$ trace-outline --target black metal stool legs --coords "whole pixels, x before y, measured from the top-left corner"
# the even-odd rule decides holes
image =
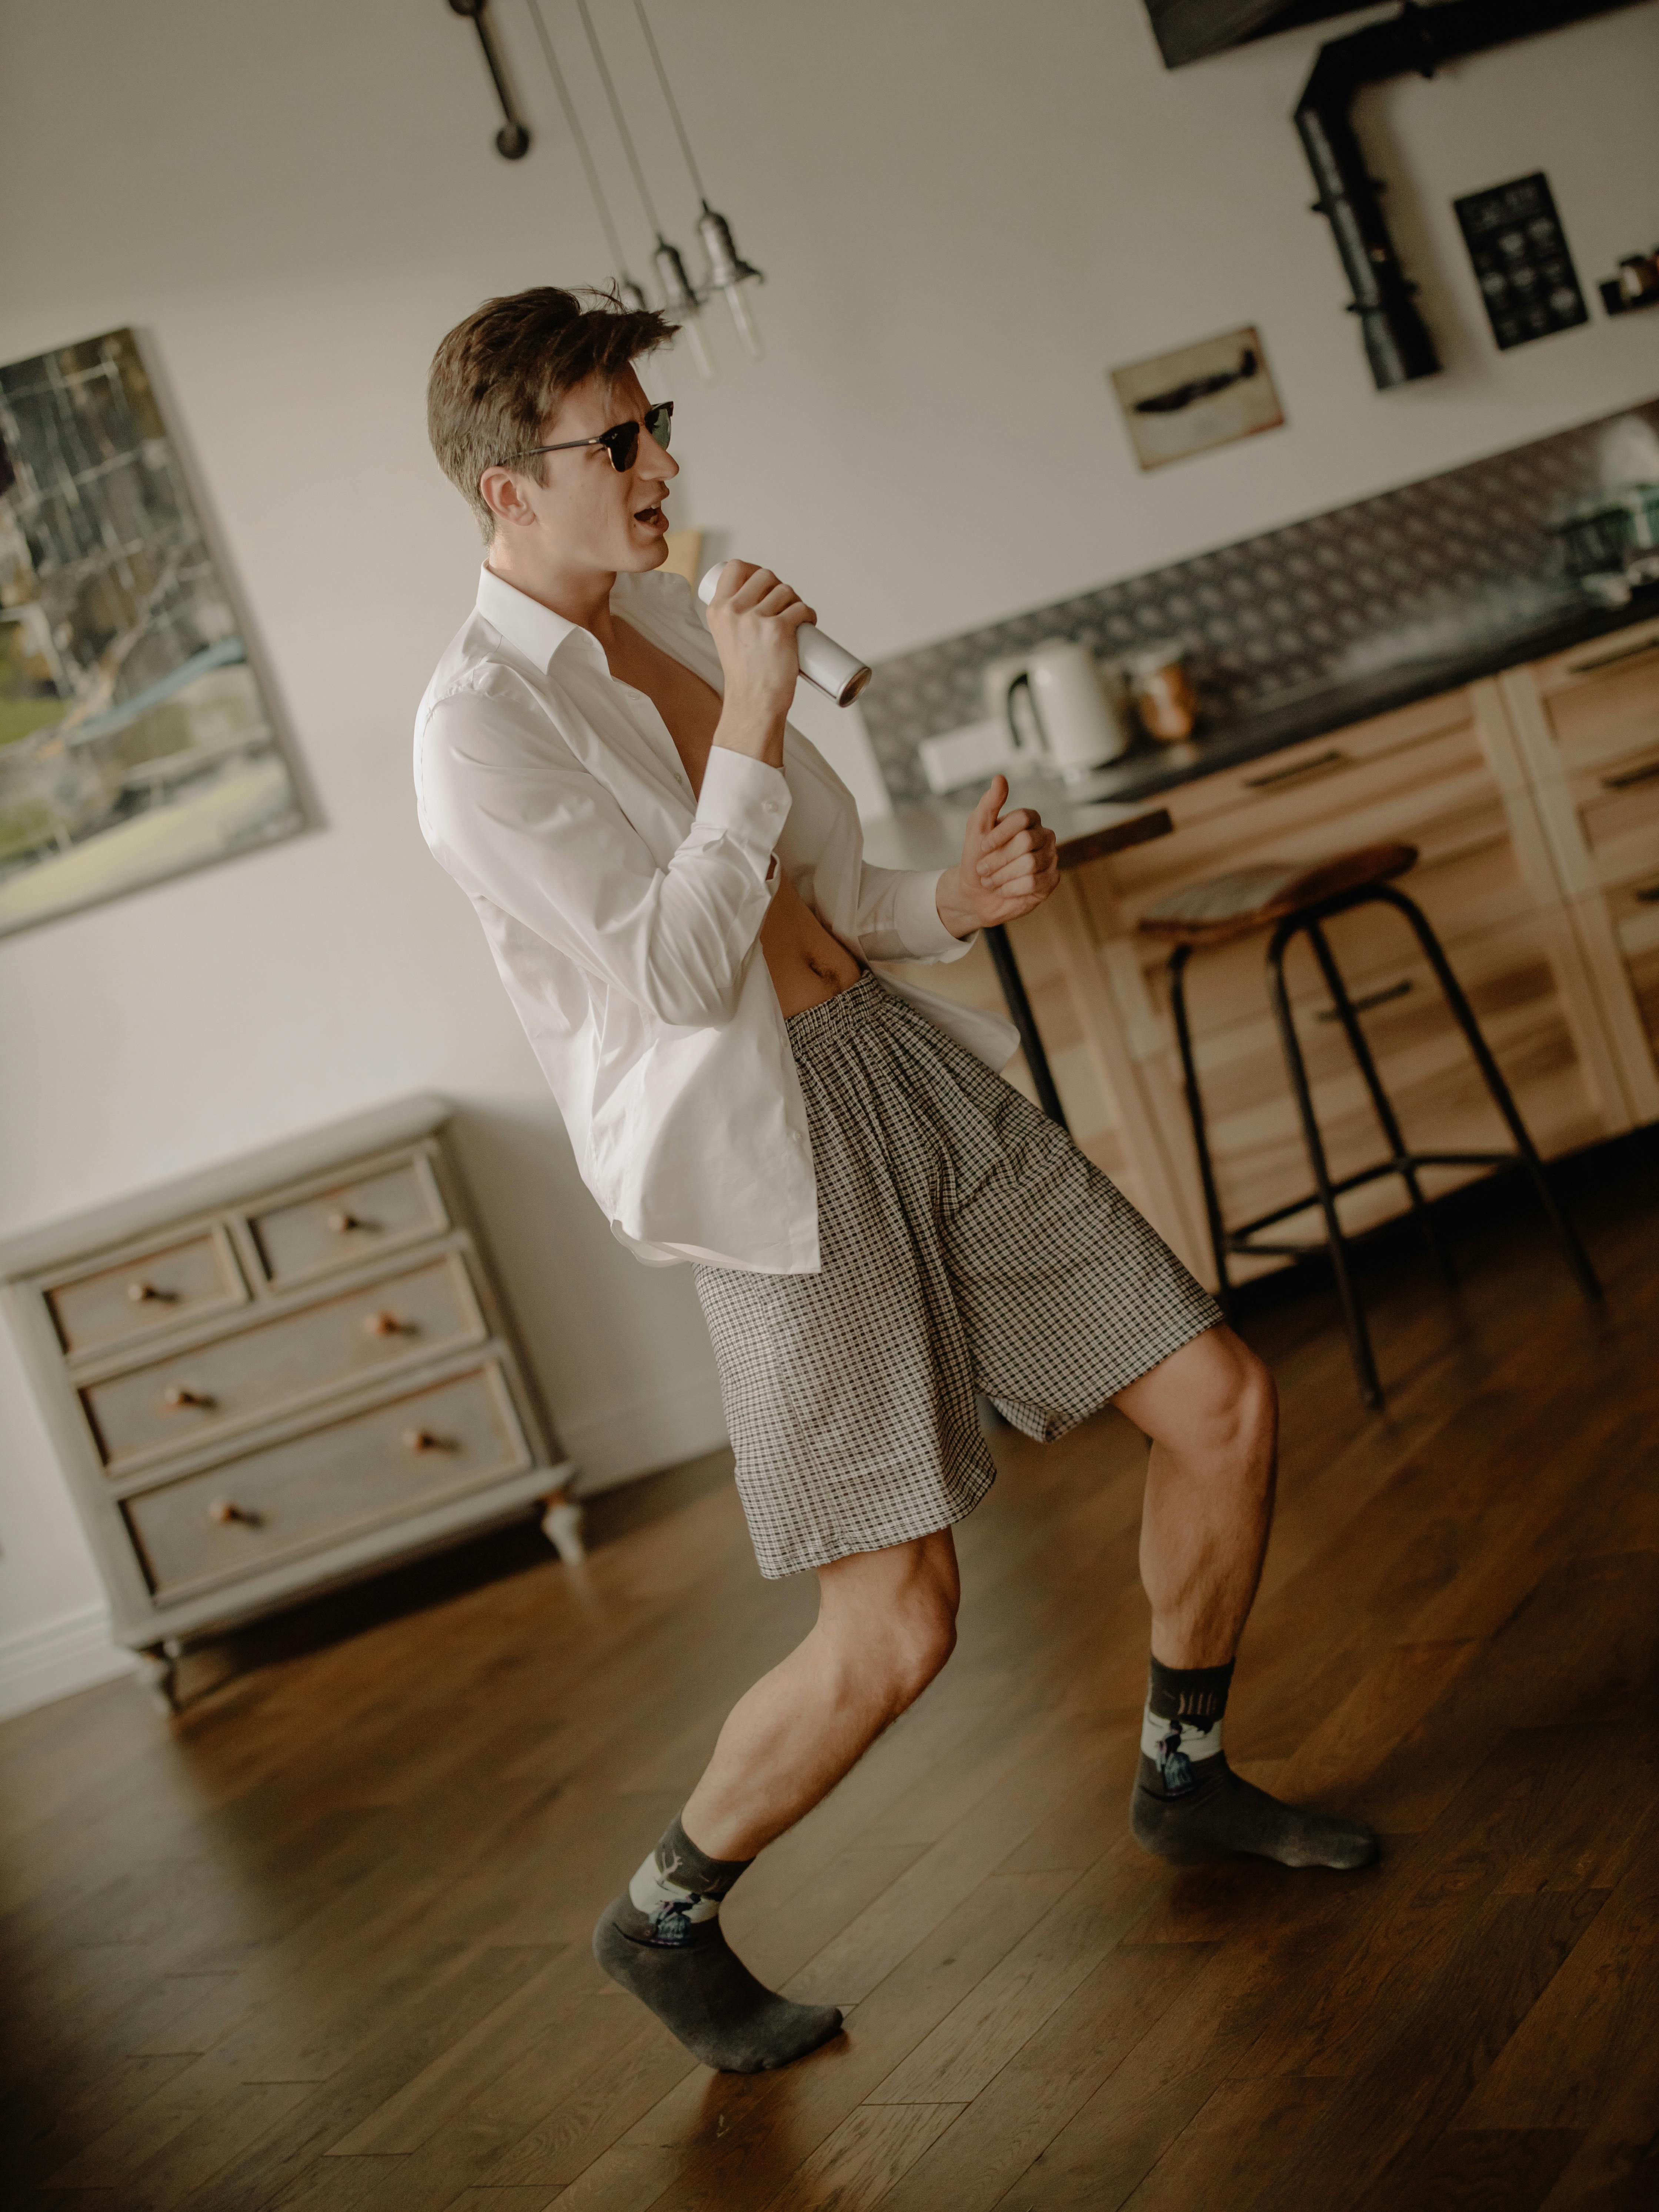
[[[1449,1282],[1455,1280],[1419,1177],[1424,1166],[1517,1166],[1524,1170],[1564,1257],[1587,1300],[1600,1300],[1601,1287],[1580,1241],[1554,1195],[1534,1142],[1433,929],[1415,902],[1389,882],[1373,880],[1296,908],[1274,927],[1266,954],[1269,995],[1314,1182],[1315,1192],[1231,1228],[1224,1218],[1200,1088],[1186,995],[1186,970],[1193,946],[1178,945],[1169,963],[1170,999],[1223,1309],[1231,1319],[1235,1297],[1226,1261],[1235,1253],[1304,1256],[1306,1245],[1261,1242],[1263,1232],[1316,1203],[1323,1217],[1328,1252],[1362,1397],[1369,1406],[1380,1406],[1382,1395],[1367,1326],[1353,1281],[1349,1246],[1336,1206],[1341,1194],[1387,1176],[1401,1176],[1426,1244]],[[1335,915],[1372,902],[1386,902],[1402,915],[1414,934],[1514,1144],[1510,1152],[1423,1152],[1408,1147],[1322,924]],[[1287,947],[1301,933],[1307,937],[1389,1149],[1388,1159],[1333,1181],[1283,969]]]
[[[1362,1398],[1370,1407],[1381,1407],[1382,1396],[1368,1330],[1352,1279],[1346,1237],[1340,1216],[1283,970],[1283,957],[1290,941],[1304,926],[1304,916],[1291,916],[1277,925],[1266,957],[1269,989],[1319,1202],[1326,1224],[1328,1255],[1337,1287]]]
[[[1395,907],[1407,920],[1471,1050],[1489,1092],[1504,1121],[1563,1255],[1586,1299],[1594,1304],[1603,1298],[1602,1286],[1577,1236],[1554,1195],[1531,1137],[1480,1030],[1468,1000],[1443,954],[1433,929],[1414,902],[1391,884],[1381,884],[1370,894]]]
[[[1377,1070],[1366,1038],[1322,927],[1316,921],[1309,921],[1304,929],[1333,1001],[1333,1008],[1366,1086],[1391,1158],[1406,1185],[1416,1223],[1430,1255],[1449,1287],[1455,1285],[1455,1273],[1423,1193],[1417,1170]]]
[[[1233,1290],[1227,1267],[1228,1234],[1224,1224],[1208,1144],[1206,1126],[1199,1085],[1186,1000],[1185,972],[1191,948],[1180,945],[1172,954],[1169,965],[1169,983],[1172,1009],[1218,1281],[1217,1298],[1230,1324],[1234,1317]]]

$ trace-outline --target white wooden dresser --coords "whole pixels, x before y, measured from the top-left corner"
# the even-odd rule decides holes
[[[514,1339],[454,1157],[447,1101],[424,1094],[404,1099],[4,1242],[0,1255],[8,1309],[70,1491],[107,1589],[116,1638],[145,1656],[157,1694],[176,1703],[177,1663],[191,1641],[539,1507],[549,1538],[567,1560],[580,1559],[580,1514],[569,1492],[576,1469],[558,1455]]]

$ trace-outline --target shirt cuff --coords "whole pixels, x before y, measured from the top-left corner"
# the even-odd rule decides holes
[[[793,796],[781,770],[730,748],[716,744],[710,747],[698,798],[696,817],[697,825],[730,836],[744,848],[763,879],[790,809]]]
[[[939,915],[936,901],[937,887],[945,870],[932,872],[905,872],[894,895],[893,928],[910,957],[937,962],[946,961],[966,955],[977,940],[978,932],[961,940],[947,929]]]

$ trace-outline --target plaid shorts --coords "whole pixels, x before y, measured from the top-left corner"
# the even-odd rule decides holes
[[[815,1164],[821,1267],[816,1274],[773,1274],[696,1264],[696,1284],[714,1347],[740,1494],[763,1576],[773,1578],[918,1537],[964,1518],[989,1491],[995,1471],[978,1418],[977,1388],[1017,1430],[1044,1442],[1061,1435],[1222,1316],[1218,1306],[1110,1181],[1037,1106],[868,974],[857,985],[786,1023],[805,1098]]]

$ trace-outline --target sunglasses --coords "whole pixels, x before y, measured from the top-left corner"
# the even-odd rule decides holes
[[[655,442],[665,450],[670,443],[674,402],[658,402],[647,409],[641,422],[624,421],[591,438],[538,446],[508,455],[500,465],[544,453],[583,447],[603,447],[608,452],[614,471],[625,473],[634,466],[637,456],[641,428],[648,432]]]

